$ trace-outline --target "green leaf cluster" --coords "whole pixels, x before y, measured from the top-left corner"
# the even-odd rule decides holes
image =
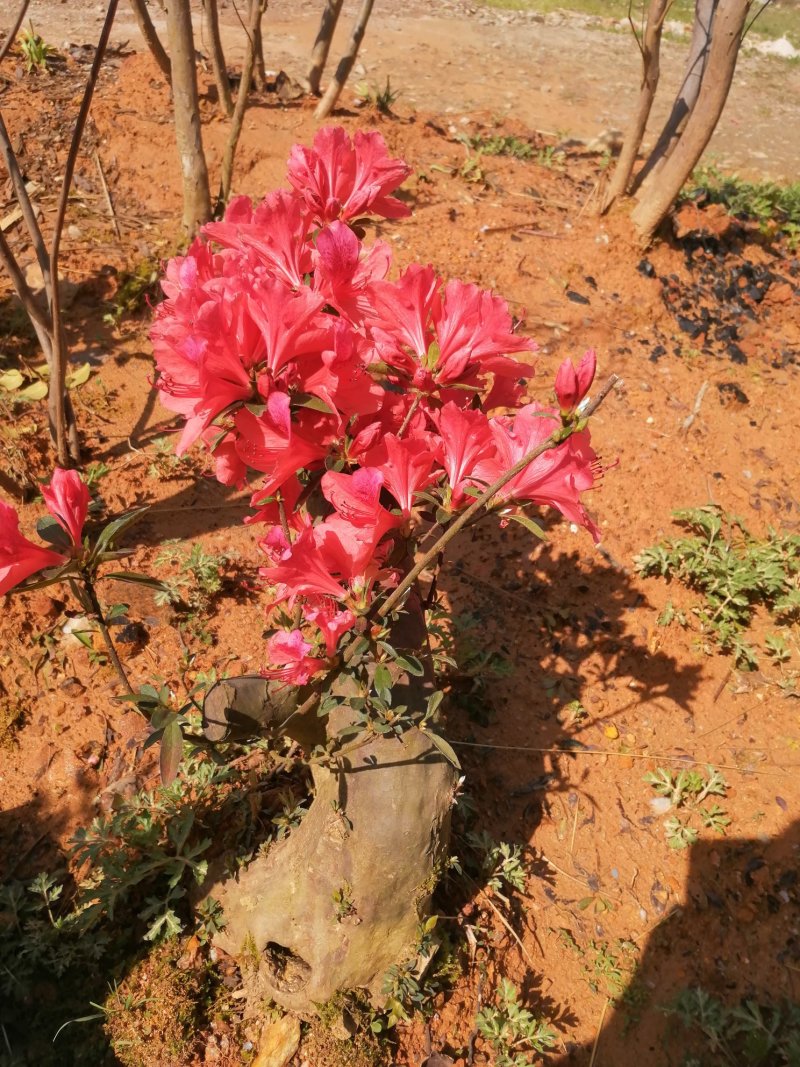
[[[674,512],[675,521],[689,531],[689,536],[668,540],[644,550],[633,560],[641,575],[675,579],[703,594],[703,603],[693,609],[704,630],[712,635],[720,650],[733,654],[738,666],[754,670],[758,663],[757,650],[744,637],[758,608],[764,608],[778,621],[788,623],[800,618],[800,536],[769,530],[766,538],[760,539],[750,534],[739,517],[726,514],[716,505]]]

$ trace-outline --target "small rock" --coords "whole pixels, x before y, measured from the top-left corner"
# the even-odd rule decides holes
[[[284,1067],[294,1055],[299,1045],[301,1033],[300,1022],[295,1016],[285,1015],[276,1022],[267,1024],[262,1032],[259,1050],[258,1054],[253,1062],[252,1067]]]

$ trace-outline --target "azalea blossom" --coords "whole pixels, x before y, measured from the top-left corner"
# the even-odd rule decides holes
[[[391,195],[412,171],[402,160],[390,158],[383,137],[377,132],[356,131],[353,141],[342,127],[324,127],[317,132],[311,148],[296,144],[289,155],[287,176],[290,183],[304,201],[318,223],[325,224],[340,218],[346,220],[369,214],[390,218],[406,217],[411,212],[403,203]]]
[[[4,594],[38,571],[59,566],[67,562],[69,557],[31,542],[19,533],[19,517],[15,509],[0,500],[0,595]]]
[[[334,602],[325,598],[316,598],[303,606],[303,617],[318,626],[326,644],[326,654],[330,658],[335,657],[339,639],[355,625],[356,617],[351,610],[338,610]]]
[[[447,475],[449,485],[452,491],[452,505],[457,506],[464,500],[464,487],[469,484],[478,463],[491,455],[494,447],[492,431],[487,417],[482,411],[459,408],[455,403],[449,402],[434,417],[441,439],[441,461]]]
[[[570,359],[566,358],[560,366],[555,379],[555,392],[562,414],[568,414],[575,410],[587,394],[595,377],[596,369],[596,352],[591,349],[585,353],[576,370]]]
[[[531,502],[555,507],[570,521],[587,528],[596,542],[600,542],[600,531],[588,514],[581,500],[581,493],[592,488],[599,472],[597,457],[590,445],[588,432],[583,431],[569,435],[567,440],[547,450],[533,460],[499,492],[497,499],[502,501]],[[492,484],[531,451],[544,442],[561,425],[558,413],[534,403],[522,408],[514,417],[501,416],[490,420],[495,444],[495,455],[479,462],[475,469],[475,476],[487,484]]]
[[[364,457],[366,463],[381,473],[384,483],[397,502],[404,517],[408,517],[413,509],[415,493],[429,486],[438,477],[438,472],[434,469],[437,462],[437,450],[431,446],[431,435],[423,435],[402,439],[393,434],[389,434]]]
[[[325,667],[326,660],[307,655],[313,650],[313,646],[305,640],[299,629],[290,631],[280,631],[272,635],[267,642],[267,653],[269,663],[278,665],[263,669],[261,673],[266,677],[277,679],[296,686],[304,685],[317,673]]]
[[[74,546],[80,548],[82,541],[82,533],[90,501],[89,489],[76,471],[55,468],[49,486],[42,486],[41,492],[47,507],[51,514],[68,534]]]

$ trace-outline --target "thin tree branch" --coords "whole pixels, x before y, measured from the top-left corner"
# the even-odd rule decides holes
[[[220,32],[217,0],[202,0],[204,10],[208,27],[212,68],[218,92],[220,107],[227,117],[232,117],[234,109],[231,90]]]
[[[54,227],[50,252],[51,302],[51,316],[53,324],[53,349],[49,391],[49,406],[56,433],[56,448],[59,465],[66,468],[81,461],[76,453],[77,431],[72,434],[72,448],[67,439],[67,416],[72,407],[65,402],[66,348],[58,285],[59,254],[70,189],[81,141],[102,62],[108,43],[119,0],[109,0],[107,11],[77,118],[67,158]]]
[[[25,311],[34,324],[47,333],[51,331],[52,325],[46,313],[40,306],[36,300],[34,294],[24,277],[18,263],[5,238],[4,234],[0,230],[0,259],[12,282]]]
[[[131,5],[141,33],[155,61],[169,85],[171,85],[171,62],[161,42],[146,5],[146,0],[131,0]]]
[[[77,598],[96,620],[111,661],[123,686],[129,695],[133,695],[134,691],[126,671],[120,659],[106,623],[103,610],[96,593],[93,583],[86,575],[82,575],[83,590],[73,578],[70,582],[73,592]]]
[[[543,442],[524,456],[497,480],[483,491],[475,500],[444,532],[408,573],[394,591],[378,609],[378,615],[385,618],[399,603],[406,592],[411,588],[418,577],[465,525],[515,477],[537,458],[545,452],[563,443],[573,431],[566,432],[560,427]],[[617,375],[611,375],[601,391],[581,416],[582,420],[590,417],[596,410],[620,380]]]
[[[346,83],[356,59],[375,0],[363,0],[355,23],[348,48],[340,60],[333,78],[327,88],[325,93],[315,111],[315,118],[319,120],[327,118],[333,110]]]
[[[16,155],[12,146],[10,135],[0,112],[0,151],[13,185],[15,194],[27,228],[39,266],[42,272],[46,292],[49,301],[51,294],[51,284],[49,260],[42,233],[35,214]]]
[[[22,0],[21,5],[16,20],[7,37],[0,51],[0,62],[1,64],[14,42],[18,32],[24,18],[29,5],[30,0]]]
[[[256,56],[256,28],[263,14],[265,0],[250,0],[247,24],[245,28],[248,43],[228,140],[223,158],[221,174],[221,184],[218,208],[227,202],[231,188],[234,160],[242,127],[244,115],[248,104],[248,96],[252,82]]]
[[[320,25],[314,44],[312,52],[311,64],[307,78],[310,90],[315,95],[320,96],[320,81],[328,56],[333,36],[343,4],[343,0],[325,0],[325,4],[321,18]]]

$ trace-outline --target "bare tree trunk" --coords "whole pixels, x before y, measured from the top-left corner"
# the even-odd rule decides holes
[[[321,78],[328,56],[333,36],[343,4],[343,0],[326,0],[322,15],[319,29],[312,51],[311,66],[307,75],[310,91],[315,95],[320,95],[320,86]]]
[[[651,184],[632,213],[632,219],[643,244],[648,244],[678,196],[685,182],[698,162],[712,135],[723,110],[734,74],[746,17],[750,4],[749,0],[719,0],[707,62],[697,101],[675,148],[660,170],[657,183]]]
[[[336,72],[318,106],[315,112],[315,117],[319,120],[327,118],[333,110],[355,62],[375,0],[363,0],[352,34],[348,50],[340,60]]]
[[[167,11],[168,36],[172,61],[172,80],[174,104],[176,139],[183,181],[184,226],[190,236],[211,217],[211,209],[208,174],[202,141],[193,35],[189,0],[169,0]]]
[[[146,0],[131,0],[131,6],[141,33],[155,61],[168,83],[171,83],[171,66],[169,58],[159,38],[146,5]]]
[[[651,0],[641,47],[642,63],[642,80],[638,103],[625,136],[623,147],[601,207],[601,214],[605,213],[617,198],[624,195],[627,191],[649,117],[660,77],[660,48],[663,23],[673,0]]]
[[[226,203],[230,195],[234,161],[246,109],[256,61],[256,28],[260,23],[266,5],[264,0],[250,0],[247,28],[247,45],[236,102],[231,122],[229,137],[222,162],[220,200],[222,204]]]
[[[713,21],[719,0],[696,0],[695,20],[690,48],[682,83],[662,132],[645,165],[634,180],[633,189],[645,188],[645,183],[657,174],[678,143],[679,137],[697,100],[708,57]]]
[[[233,113],[233,104],[226,64],[220,33],[217,0],[203,0],[203,4],[209,36],[212,67],[217,87],[220,106],[226,116],[230,117]]]
[[[261,0],[259,7],[259,16],[256,21],[253,33],[254,49],[254,71],[253,78],[256,89],[260,92],[264,91],[266,87],[266,74],[263,50],[262,23],[263,15],[267,8],[268,0]]]

